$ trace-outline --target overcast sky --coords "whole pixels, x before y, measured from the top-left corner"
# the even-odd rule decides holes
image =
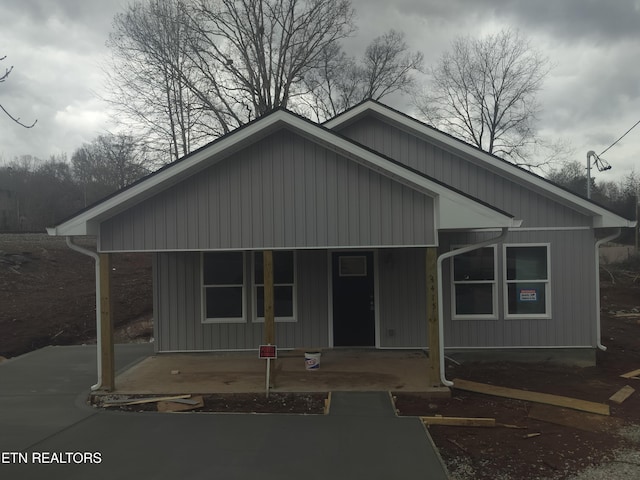
[[[539,97],[542,108],[540,130],[543,135],[570,142],[575,152],[574,158],[584,164],[589,149],[600,153],[640,119],[640,0],[396,0],[354,0],[359,30],[347,45],[357,53],[375,37],[391,28],[404,31],[411,47],[424,53],[426,65],[433,63],[458,35],[482,35],[507,27],[518,29],[532,40],[533,45],[549,57],[553,68]],[[27,124],[37,118],[37,126],[27,130],[0,116],[0,161],[27,154],[44,158],[65,153],[70,157],[76,147],[113,128],[104,104],[99,99],[103,80],[100,66],[107,51],[105,44],[114,14],[122,10],[129,0],[3,0],[0,12],[0,57],[7,54],[7,59],[0,63],[0,73],[13,64],[14,69],[7,81],[0,85],[0,103]],[[608,172],[594,174],[598,181],[618,180],[634,169],[639,173],[640,125],[603,156],[614,168]],[[411,106],[396,102],[395,107],[412,114]]]

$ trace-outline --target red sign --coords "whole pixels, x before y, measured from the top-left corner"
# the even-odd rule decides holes
[[[277,347],[274,345],[260,345],[259,348],[259,358],[265,359],[272,358],[274,359],[277,358]]]

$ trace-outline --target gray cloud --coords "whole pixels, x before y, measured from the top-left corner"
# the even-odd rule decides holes
[[[354,0],[359,30],[346,46],[358,55],[373,38],[392,28],[404,31],[410,47],[423,51],[427,65],[435,61],[458,35],[478,35],[504,27],[518,29],[555,64],[539,97],[541,105],[540,128],[545,135],[564,138],[574,145],[580,162],[588,149],[601,151],[638,120],[640,109],[640,0],[395,0]],[[38,127],[27,131],[0,117],[0,155],[7,159],[20,154],[32,154],[46,158],[51,154],[68,153],[110,127],[105,108],[92,93],[101,89],[102,75],[98,67],[107,51],[105,44],[114,14],[121,12],[129,0],[3,0],[0,15],[0,54],[9,56],[1,67],[12,64],[16,67],[9,80],[0,86],[0,101],[26,121],[38,117]],[[614,166],[613,175],[633,168],[640,143],[639,127],[607,155]],[[407,100],[393,98],[393,105],[411,113]]]

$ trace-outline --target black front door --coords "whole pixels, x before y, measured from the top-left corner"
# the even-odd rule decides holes
[[[332,256],[332,268],[333,324],[334,346],[375,346],[375,326],[373,252],[334,252]]]

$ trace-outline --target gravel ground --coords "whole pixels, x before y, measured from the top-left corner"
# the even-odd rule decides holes
[[[568,477],[540,477],[536,479],[526,479],[529,480],[558,480],[558,478],[565,480],[635,480],[640,479],[640,426],[628,426],[621,429],[618,433],[632,444],[635,448],[625,448],[617,452],[613,460],[605,464],[588,468],[574,475]],[[478,477],[473,467],[467,462],[465,458],[460,457],[455,463],[447,465],[449,470],[451,480],[473,480]],[[495,480],[516,480],[508,476],[500,475],[495,477]]]

